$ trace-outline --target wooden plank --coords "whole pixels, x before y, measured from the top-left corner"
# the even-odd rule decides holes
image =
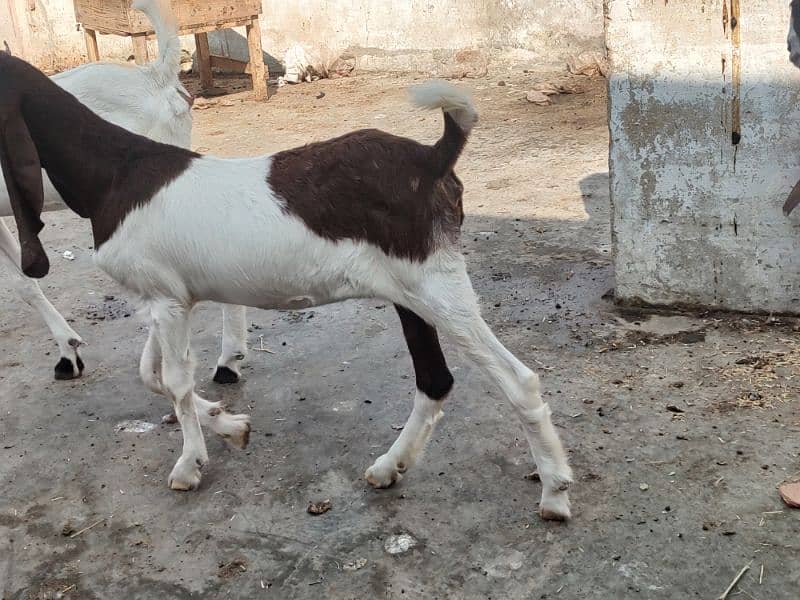
[[[134,54],[134,58],[137,65],[143,65],[149,62],[146,36],[142,35],[134,35],[132,38]]]
[[[244,26],[250,21],[249,16],[248,18],[229,21],[221,21],[211,24],[201,24],[190,26],[181,27],[178,34],[184,35],[208,32],[222,29],[226,29],[235,27]]]
[[[200,25],[212,25],[221,22],[235,21],[249,18],[262,13],[261,0],[238,0],[234,3],[230,0],[172,0],[172,10],[179,28],[187,28]],[[145,16],[140,12],[131,10],[130,15],[131,31],[136,32],[151,31],[151,25]]]
[[[182,33],[195,33],[199,31],[188,31],[194,28],[205,27],[205,31],[221,28],[218,24],[237,22],[237,25],[244,25],[247,20],[262,12],[261,0],[180,0],[171,0],[170,4],[177,23]],[[152,26],[144,14],[130,7],[130,0],[74,0],[76,20],[88,28],[101,32],[123,34],[152,33]]]
[[[74,0],[74,5],[76,20],[86,28],[98,31],[130,32],[129,3],[124,0]]]
[[[210,61],[212,69],[219,69],[226,72],[242,74],[251,74],[250,63],[227,57],[210,54]]]
[[[93,30],[84,28],[84,37],[87,49],[88,60],[91,62],[95,62],[99,61],[99,50],[96,37],[96,32]]]
[[[249,52],[251,73],[253,82],[253,86],[254,96],[256,100],[268,100],[268,88],[267,84],[268,72],[267,68],[263,60],[263,55],[259,17],[254,17],[252,21],[246,28]]]
[[[196,52],[200,72],[201,88],[205,90],[210,89],[213,85],[213,80],[211,68],[211,63],[209,45],[207,33],[195,34]]]
[[[252,20],[248,18],[231,21],[225,21],[213,24],[204,24],[200,25],[183,27],[179,29],[179,35],[188,35],[207,32],[236,27],[245,26]],[[101,27],[97,27],[93,30],[100,34],[107,34],[123,36],[130,36],[132,32],[112,29],[108,29]],[[152,30],[143,34],[136,35],[145,35],[150,39],[155,39],[155,35]]]

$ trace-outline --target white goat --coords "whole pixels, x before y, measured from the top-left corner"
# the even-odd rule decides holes
[[[159,44],[159,57],[151,64],[142,67],[111,63],[89,63],[53,76],[52,81],[71,93],[98,115],[128,130],[158,141],[188,148],[191,140],[192,118],[191,112],[192,98],[178,79],[181,47],[168,5],[161,6],[160,0],[135,0],[133,6],[147,15],[154,26]],[[84,342],[47,299],[36,282],[24,276],[20,270],[20,249],[7,227],[0,218],[0,265],[5,265],[10,275],[8,282],[24,301],[40,313],[58,345],[60,357],[55,367],[55,379],[71,379],[79,376],[85,367],[77,349]],[[238,364],[246,355],[245,309],[241,307],[223,307],[223,344],[214,379],[222,384],[239,380]],[[44,178],[44,210],[56,210],[66,208],[46,174]],[[5,180],[0,177],[0,217],[12,216],[12,211]]]
[[[366,472],[365,477],[375,487],[391,486],[416,461],[442,413],[442,405],[454,382],[436,337],[440,329],[502,389],[518,414],[538,468],[543,487],[539,511],[544,518],[565,519],[571,515],[567,491],[572,476],[566,456],[541,396],[538,376],[503,347],[482,319],[459,247],[463,186],[452,170],[478,117],[469,99],[456,88],[439,81],[414,89],[417,105],[444,110],[445,134],[433,147],[375,130],[359,131],[334,139],[262,157],[231,160],[205,156],[136,136],[98,118],[28,64],[12,57],[0,57],[0,161],[8,181],[22,248],[22,270],[31,277],[45,276],[50,264],[39,240],[42,166],[69,207],[91,221],[98,265],[142,302],[150,317],[150,334],[141,359],[140,372],[147,387],[170,398],[184,435],[184,448],[168,479],[171,489],[196,489],[208,458],[201,425],[207,425],[238,447],[247,444],[250,428],[248,416],[230,414],[195,393],[188,315],[197,301],[206,300],[266,308],[299,308],[361,297],[380,297],[396,304],[415,370],[418,388],[410,418],[398,439]]]

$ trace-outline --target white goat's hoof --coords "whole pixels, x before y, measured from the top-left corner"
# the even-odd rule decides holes
[[[539,513],[542,519],[546,520],[561,521],[565,521],[571,518],[570,502],[567,491],[551,491],[543,490],[542,497],[539,507]]]
[[[169,486],[172,490],[183,491],[188,491],[197,489],[200,485],[201,477],[200,469],[204,464],[203,460],[190,458],[186,459],[182,456],[175,465],[169,477]]]
[[[214,426],[215,432],[222,436],[231,446],[240,449],[244,449],[248,445],[251,429],[250,416],[242,414],[231,414],[223,412],[218,416]]]
[[[402,473],[406,472],[406,465],[396,461],[386,453],[378,458],[372,466],[368,468],[365,474],[365,479],[375,488],[387,488],[391,486],[402,478]]]
[[[567,491],[573,482],[572,472],[567,463],[555,468],[553,473],[544,476],[540,475],[543,487],[539,510],[540,516],[546,520],[564,521],[571,518],[570,503]]]

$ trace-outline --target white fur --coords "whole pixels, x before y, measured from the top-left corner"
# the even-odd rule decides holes
[[[99,62],[86,64],[53,76],[52,80],[106,120],[133,132],[161,142],[188,148],[191,142],[192,116],[188,93],[179,80],[180,41],[168,10],[161,11],[161,0],[135,0],[133,7],[145,13],[153,24],[159,43],[159,58],[146,66]],[[7,285],[16,290],[25,301],[41,315],[58,345],[60,358],[66,358],[73,367],[73,376],[79,376],[77,348],[83,341],[46,298],[36,282],[24,276],[19,267],[19,245],[0,218],[0,265],[5,265],[9,274]],[[223,310],[223,335],[222,352],[217,362],[218,366],[224,366],[239,374],[238,366],[246,354],[245,308],[227,305]],[[45,210],[58,210],[66,208],[47,175],[43,172]],[[5,181],[0,173],[0,217],[13,216]]]
[[[432,80],[423,84],[412,86],[409,90],[414,104],[421,108],[428,109],[440,109],[451,115],[462,130],[468,134],[478,120],[478,116],[468,93],[443,80]]]
[[[403,473],[417,462],[433,432],[436,424],[443,414],[441,400],[433,400],[417,389],[412,412],[401,433],[387,453],[379,457],[365,473],[365,478],[373,486],[379,488],[388,487],[401,479]]]

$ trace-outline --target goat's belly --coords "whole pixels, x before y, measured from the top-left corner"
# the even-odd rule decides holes
[[[264,309],[287,309],[298,310],[335,302],[365,295],[364,291],[344,282],[307,282],[308,285],[303,285],[297,280],[290,282],[260,281],[256,282],[251,279],[241,284],[231,280],[207,286],[197,286],[189,292],[195,300],[210,301],[247,306]]]
[[[237,295],[214,295],[210,300],[223,303],[247,306],[264,309],[300,310],[340,301],[350,297],[350,295],[336,296],[330,294],[314,295],[281,296],[261,295],[256,296],[252,295]]]

